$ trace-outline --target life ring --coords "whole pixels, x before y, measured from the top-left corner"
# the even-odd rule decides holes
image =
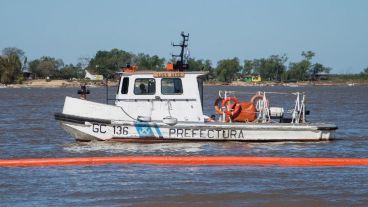
[[[262,94],[258,94],[254,95],[251,99],[250,102],[254,104],[253,105],[257,107],[257,102],[261,100],[263,101],[264,97]],[[267,99],[266,98],[265,106],[268,107],[269,105],[269,103]],[[259,109],[256,110],[259,111]]]
[[[222,115],[223,113],[223,112],[220,106],[219,105],[221,101],[221,104],[223,99],[219,97],[220,98],[217,98],[214,104],[214,108],[217,114]]]
[[[236,98],[237,97],[232,96],[230,97],[228,97],[222,101],[222,108],[224,109],[223,112],[224,113],[228,116],[231,117],[239,113],[241,109],[241,107]],[[233,108],[232,106],[230,110],[229,108],[228,110],[227,105],[231,100],[234,104],[233,103]],[[227,109],[226,111],[224,110]]]

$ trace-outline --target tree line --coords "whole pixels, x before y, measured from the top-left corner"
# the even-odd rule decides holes
[[[141,53],[136,54],[119,49],[113,49],[109,51],[98,51],[93,58],[80,58],[76,65],[70,64],[64,64],[63,60],[48,56],[44,56],[28,62],[23,50],[13,47],[3,48],[0,58],[0,82],[4,84],[21,83],[24,79],[24,71],[31,72],[33,78],[40,79],[50,78],[51,79],[82,79],[85,75],[85,70],[95,74],[105,75],[103,77],[113,77],[115,73],[128,64],[138,66],[140,70],[154,70],[156,71],[165,70],[165,62],[175,62],[175,59],[167,60],[156,55],[151,56],[147,54]],[[315,53],[311,51],[303,51],[301,54],[302,60],[298,62],[291,62],[286,65],[288,59],[286,55],[271,55],[270,57],[250,60],[244,60],[243,64],[237,57],[218,61],[214,68],[211,61],[202,59],[188,58],[189,70],[194,71],[209,71],[208,79],[221,82],[230,82],[235,80],[244,79],[244,77],[252,75],[260,75],[262,80],[275,81],[298,81],[315,80],[317,74],[322,73],[330,74],[331,68],[312,61]],[[358,76],[368,79],[368,66]]]

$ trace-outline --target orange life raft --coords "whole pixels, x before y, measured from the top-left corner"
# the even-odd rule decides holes
[[[237,97],[229,97],[225,99],[223,99],[219,97],[220,98],[217,98],[214,104],[214,108],[217,114],[221,115],[226,114],[226,121],[230,121],[230,118],[232,121],[239,122],[251,122],[255,120],[257,116],[256,115],[256,109],[255,105],[251,102],[240,102],[240,104],[236,98]],[[221,107],[219,106],[220,104],[221,102]]]
[[[241,110],[240,111],[236,116],[232,117],[233,122],[234,121],[241,122],[251,122],[255,120],[256,120],[257,116],[256,112],[256,108],[253,103],[249,102],[241,102],[240,105]]]

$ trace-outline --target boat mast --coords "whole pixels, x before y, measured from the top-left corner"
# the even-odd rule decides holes
[[[176,62],[174,65],[174,69],[176,69],[180,71],[183,71],[189,68],[189,66],[188,64],[184,62],[184,56],[185,48],[188,47],[189,33],[186,36],[182,31],[181,34],[182,40],[180,44],[176,44],[172,43],[172,46],[177,47],[181,47],[181,51],[179,55],[172,55],[173,58],[179,57],[181,59],[177,61]]]

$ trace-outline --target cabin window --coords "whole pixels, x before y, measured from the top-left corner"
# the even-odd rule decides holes
[[[161,93],[163,94],[170,95],[181,94],[183,93],[182,80],[179,78],[163,78],[161,81]]]
[[[129,83],[129,79],[128,77],[124,77],[123,80],[122,84],[121,91],[122,94],[126,94],[128,93]]]
[[[155,79],[151,78],[140,78],[135,80],[134,90],[134,94],[139,95],[151,95],[155,94]]]

